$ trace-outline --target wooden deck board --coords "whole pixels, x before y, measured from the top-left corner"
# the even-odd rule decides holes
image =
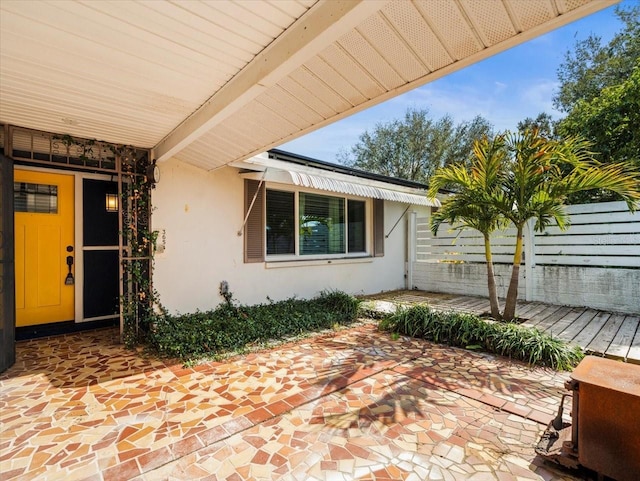
[[[536,324],[535,327],[542,331],[550,334],[556,336],[559,332],[559,330],[555,330],[555,325],[559,323],[566,316],[571,314],[574,309],[570,307],[564,306],[563,307],[547,317],[542,321]],[[579,314],[575,316],[577,318]]]
[[[635,335],[630,347],[629,351],[627,355],[627,360],[631,362],[640,363],[640,318],[636,317],[635,319],[638,324]]]
[[[565,329],[558,334],[559,338],[569,342],[573,341],[577,335],[581,333],[586,326],[590,323],[592,319],[598,315],[598,311],[594,309],[584,309],[582,313],[565,327]]]
[[[524,309],[516,311],[518,317],[529,319],[535,318],[536,314],[542,312],[547,306],[546,304],[537,302],[532,302]]]
[[[429,304],[431,307],[436,309],[440,311],[446,312],[455,310],[457,309],[453,309],[450,305],[442,303],[437,303],[439,304]]]
[[[465,296],[461,295],[459,296],[455,296],[448,299],[446,299],[442,300],[442,304],[450,305],[451,304],[455,304],[460,302],[467,301],[472,298],[469,297],[471,296]]]
[[[453,307],[468,308],[473,305],[477,304],[479,301],[483,300],[476,297],[463,297],[455,302],[455,303],[450,301],[448,304],[450,304],[452,308]]]
[[[473,310],[474,312],[481,313],[485,312],[489,310],[489,305],[488,300],[484,299],[482,299],[477,302],[468,306],[467,308]]]
[[[591,340],[585,349],[588,352],[603,354],[606,352],[621,326],[625,317],[625,314],[612,314],[608,319],[605,324],[595,338]]]
[[[624,359],[628,357],[628,354],[640,321],[640,317],[629,316],[625,316],[623,323],[605,354],[609,357]]]
[[[527,313],[534,307],[535,307],[536,303],[532,302],[527,302],[519,301],[516,306],[516,312],[515,310],[516,317],[521,318],[526,318],[528,317]]]
[[[560,334],[583,314],[585,310],[582,308],[569,308],[568,312],[560,317],[556,322],[543,331],[551,335],[556,337],[560,337]]]
[[[550,318],[553,314],[557,313],[561,310],[568,312],[570,309],[562,306],[551,305],[547,305],[545,309],[528,320],[524,324],[532,327],[536,327],[539,329],[541,329],[537,326],[548,318]]]
[[[582,330],[579,334],[572,339],[572,342],[581,346],[588,346],[601,330],[611,315],[611,313],[599,311]]]

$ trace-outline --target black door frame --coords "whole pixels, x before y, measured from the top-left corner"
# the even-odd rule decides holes
[[[0,262],[2,269],[0,280],[0,372],[4,372],[15,363],[16,354],[15,345],[15,288],[14,215],[13,201],[14,197],[14,168],[12,159],[0,153],[0,198],[1,202],[0,223]]]

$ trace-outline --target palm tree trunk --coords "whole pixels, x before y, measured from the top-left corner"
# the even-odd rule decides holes
[[[493,265],[489,234],[484,234],[485,254],[487,269],[488,292],[489,292],[490,309],[492,317],[497,320],[501,320],[501,317],[498,300]]]
[[[514,255],[511,277],[507,294],[503,316],[504,320],[511,321],[515,318],[515,313],[517,301],[517,295],[519,279],[519,273],[521,262],[523,246],[523,225],[518,225],[517,228],[516,247]]]

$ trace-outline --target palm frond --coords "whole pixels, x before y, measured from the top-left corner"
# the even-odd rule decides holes
[[[637,167],[630,163],[609,164],[601,165],[592,163],[589,165],[585,165],[580,169],[575,169],[566,176],[559,185],[559,190],[565,195],[581,191],[600,189],[604,189],[612,191],[618,194],[626,201],[629,208],[632,212],[636,210],[640,201],[640,172]]]

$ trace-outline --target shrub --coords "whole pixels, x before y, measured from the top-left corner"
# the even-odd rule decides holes
[[[228,300],[214,310],[181,315],[172,315],[165,313],[157,318],[149,339],[149,347],[161,355],[188,360],[225,353],[244,350],[251,344],[276,340],[305,333],[352,323],[357,318],[359,301],[353,297],[338,291],[322,292],[319,297],[309,300],[289,299],[282,301],[250,306],[236,306]]]
[[[536,329],[509,323],[488,322],[473,314],[436,311],[425,305],[417,305],[410,308],[402,309],[382,320],[380,324],[380,329],[469,349],[481,349],[527,362],[534,365],[545,366],[560,370],[569,370],[577,365],[584,356],[580,347],[570,345]]]

